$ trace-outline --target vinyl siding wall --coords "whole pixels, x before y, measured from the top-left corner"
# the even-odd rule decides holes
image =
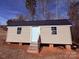
[[[41,29],[41,40],[42,38],[41,43],[46,43],[59,44],[72,44],[71,33],[70,28],[71,27],[66,25],[62,25],[60,26],[42,26]],[[52,32],[51,27],[57,27],[57,34],[52,34]]]
[[[18,26],[14,26],[10,27],[8,27],[7,38],[6,42],[22,42],[26,43],[31,42],[31,27],[29,26],[25,27],[27,26],[19,26],[20,27],[22,28],[21,34],[17,34],[17,30]]]
[[[55,26],[40,26],[40,31],[41,35],[40,33],[41,41],[41,43],[45,43],[56,44],[72,44],[72,40],[71,35],[70,26],[68,25],[60,25],[58,26],[59,25]],[[30,43],[31,41],[31,30],[32,26],[20,26],[18,27],[22,27],[22,31],[21,34],[17,34],[17,30],[18,26],[10,26],[9,28],[8,26],[7,38],[6,42],[19,42]],[[52,34],[52,32],[51,27],[57,27],[57,34]]]

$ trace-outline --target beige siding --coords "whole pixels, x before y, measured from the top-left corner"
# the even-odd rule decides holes
[[[60,25],[62,26],[41,26],[41,40],[42,38],[41,42],[43,43],[47,43],[58,44],[72,44],[71,36],[70,27],[70,26],[65,25],[67,26],[63,25],[65,26]],[[57,27],[57,34],[55,35],[52,34],[51,27]]]
[[[13,27],[8,27],[7,38],[7,40],[5,41],[10,42],[25,42],[23,43],[29,42],[27,43],[31,42],[31,34],[30,36],[31,31],[31,27],[27,26],[18,26],[22,28],[22,30],[21,34],[17,34],[17,28],[19,27],[15,26]]]
[[[70,27],[71,26],[65,25],[61,25],[57,26],[40,26],[40,31],[41,35],[40,33],[41,39],[41,43],[46,43],[59,44],[72,44],[71,36]],[[30,43],[31,41],[31,34],[32,36],[31,32],[31,28],[33,27],[29,26],[20,26],[18,27],[22,27],[22,32],[19,36],[17,33],[17,26],[10,26],[12,27],[8,27],[7,38],[7,40],[5,41],[10,42],[19,42]],[[53,35],[51,29],[51,27],[57,27],[57,35]]]

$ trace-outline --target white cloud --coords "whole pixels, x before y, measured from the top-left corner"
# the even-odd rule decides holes
[[[6,25],[6,21],[7,19],[3,17],[0,16],[0,24],[3,25],[3,24]]]

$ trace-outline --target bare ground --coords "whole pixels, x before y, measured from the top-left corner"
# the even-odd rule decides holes
[[[6,31],[0,30],[0,59],[79,59],[79,50],[78,49],[75,51],[71,50],[70,52],[70,50],[62,49],[57,47],[55,48],[43,47],[40,53],[38,54],[27,53],[27,51],[28,45],[24,45],[20,46],[17,44],[8,44],[5,42],[6,38]]]

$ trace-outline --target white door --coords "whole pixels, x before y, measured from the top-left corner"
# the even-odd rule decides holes
[[[32,40],[30,41],[34,42],[37,42],[39,38],[40,32],[40,27],[36,26],[32,27]]]

